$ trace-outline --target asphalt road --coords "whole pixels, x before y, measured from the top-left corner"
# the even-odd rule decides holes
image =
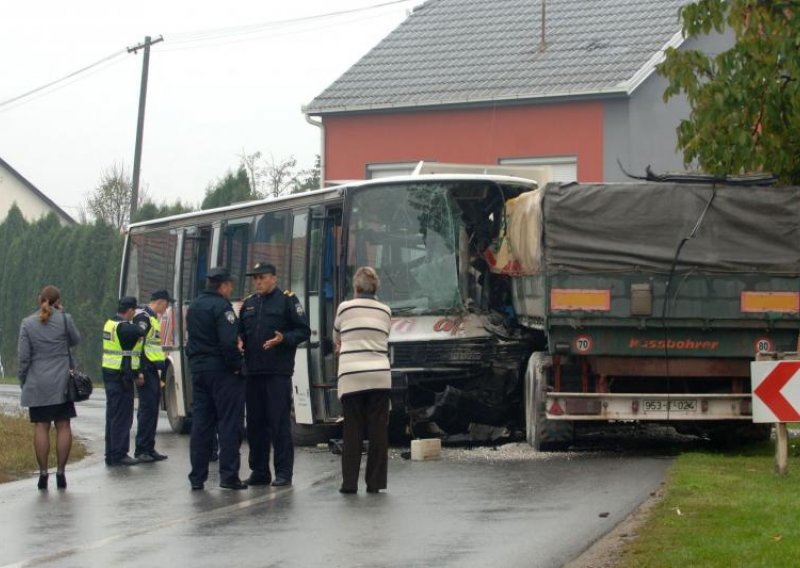
[[[633,511],[661,483],[671,459],[648,452],[596,452],[535,454],[524,446],[510,445],[497,449],[447,449],[439,461],[410,463],[393,450],[389,468],[389,491],[380,495],[339,495],[339,458],[324,450],[299,449],[297,453],[293,488],[253,488],[238,492],[220,490],[214,467],[205,492],[190,492],[188,481],[188,437],[171,434],[162,414],[156,448],[169,455],[168,461],[125,468],[107,468],[102,462],[104,392],[99,389],[88,402],[79,404],[73,431],[85,440],[93,454],[67,471],[69,487],[66,491],[37,492],[35,478],[0,485],[0,566],[178,566],[372,567],[445,566],[558,567],[574,558]],[[0,404],[16,408],[18,388],[0,385]],[[242,447],[243,478],[247,476],[246,446]]]

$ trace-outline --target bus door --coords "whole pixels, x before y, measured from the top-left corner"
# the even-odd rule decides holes
[[[338,205],[332,206],[316,206],[311,209],[308,267],[308,313],[311,330],[311,339],[309,347],[309,368],[311,379],[311,388],[314,408],[318,410],[318,418],[326,422],[332,422],[342,414],[341,404],[337,396],[337,360],[333,340],[333,324],[340,296],[339,283],[339,264],[342,222],[342,208]]]
[[[301,209],[292,212],[293,217],[290,259],[290,270],[289,287],[306,310],[310,310],[307,292],[307,276],[309,213],[309,209]],[[312,334],[311,341],[300,344],[296,350],[294,374],[292,378],[293,386],[293,404],[295,421],[299,424],[313,424],[319,415],[314,408],[311,395],[311,380],[309,362],[309,345],[315,340]]]
[[[175,325],[180,334],[178,344],[182,346],[180,361],[180,369],[175,369],[175,392],[170,394],[175,395],[175,403],[179,406],[171,412],[168,407],[168,414],[181,418],[191,416],[191,378],[185,348],[187,340],[186,327],[186,314],[191,301],[205,288],[206,278],[212,257],[212,226],[192,226],[184,229],[180,237],[180,286],[177,297],[177,304],[181,308],[174,313],[176,318]],[[174,424],[172,429],[178,431],[185,430],[186,426],[176,429]],[[170,423],[174,422],[171,416]]]

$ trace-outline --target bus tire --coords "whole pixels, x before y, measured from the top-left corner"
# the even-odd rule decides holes
[[[341,438],[341,426],[337,424],[315,424],[311,425],[303,424],[298,424],[292,415],[292,438],[295,446],[315,446],[319,444],[326,444],[333,438]]]
[[[179,415],[178,409],[179,407],[177,397],[176,379],[172,365],[168,365],[166,373],[166,384],[164,390],[164,401],[168,419],[172,431],[179,434],[189,434],[191,430],[191,418],[186,416]]]
[[[573,442],[574,428],[573,422],[568,421],[555,421],[546,419],[545,397],[552,363],[551,357],[545,353],[536,352],[531,357],[526,371],[524,385],[526,440],[537,451],[548,451],[566,449]]]

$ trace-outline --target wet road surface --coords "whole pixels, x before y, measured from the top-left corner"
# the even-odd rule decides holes
[[[324,450],[297,449],[294,488],[253,488],[237,492],[219,489],[214,464],[205,492],[190,492],[188,481],[188,437],[172,435],[162,414],[156,448],[169,455],[168,461],[125,468],[108,468],[102,463],[103,391],[98,390],[92,400],[78,405],[79,418],[73,422],[75,434],[84,438],[93,455],[67,471],[69,489],[61,490],[36,491],[34,478],[0,485],[0,566],[209,566],[352,567],[461,566],[557,567],[574,558],[636,508],[661,482],[671,459],[656,455],[604,452],[537,454],[520,445],[470,450],[446,449],[440,461],[410,463],[393,450],[389,466],[389,488],[386,493],[347,495],[339,495],[339,458]],[[0,387],[0,403],[15,405],[16,387]],[[246,475],[246,449],[243,445],[243,479]]]

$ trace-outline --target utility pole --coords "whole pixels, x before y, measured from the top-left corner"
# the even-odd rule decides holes
[[[143,59],[142,76],[141,80],[138,115],[133,172],[130,212],[130,217],[132,218],[137,208],[138,200],[142,145],[147,86],[148,77],[150,46],[163,41],[163,35],[152,41],[150,36],[146,36],[143,43],[127,49],[128,53],[135,53],[140,49],[144,49]]]

